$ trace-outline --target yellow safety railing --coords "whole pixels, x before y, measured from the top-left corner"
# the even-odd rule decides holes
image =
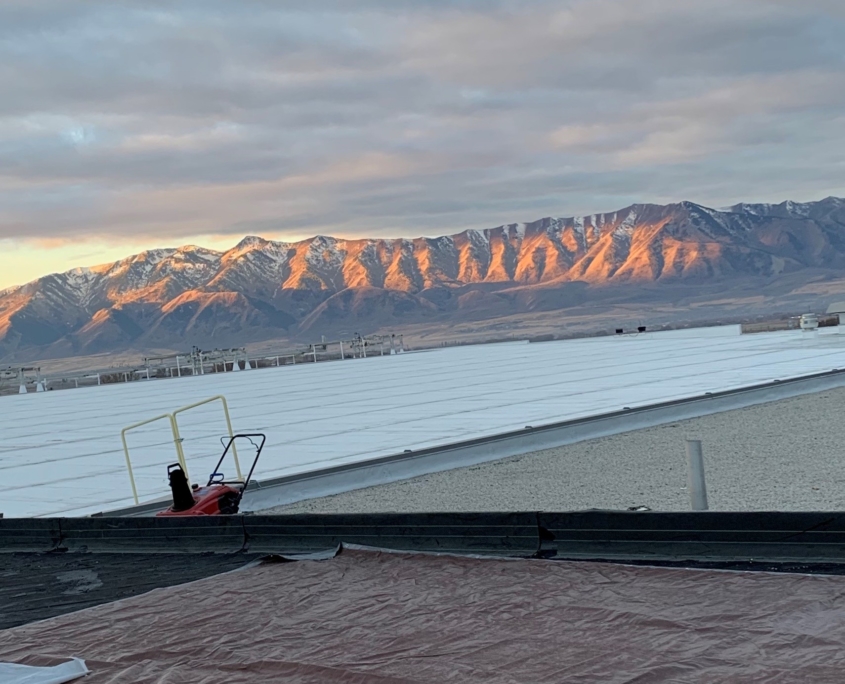
[[[174,443],[176,448],[177,459],[181,466],[187,477],[188,473],[183,451],[181,438],[178,432],[178,428],[173,414],[167,413],[131,425],[125,428],[121,432],[121,437],[123,444],[125,458],[134,498],[135,504],[139,504],[139,499],[132,466],[126,437],[126,433],[134,429],[165,419],[169,420]]]
[[[230,438],[234,437],[234,435],[227,401],[223,395],[218,395],[180,408],[172,412],[174,429],[174,435],[181,441],[178,425],[176,418],[177,415],[186,411],[217,401],[222,403],[228,431]],[[238,457],[236,446],[233,441],[231,446],[238,479],[243,480]]]
[[[233,439],[234,435],[227,401],[221,394],[213,397],[182,407],[170,413],[166,413],[128,426],[121,431],[121,438],[123,443],[124,453],[134,499],[136,505],[140,503],[138,495],[126,437],[126,433],[137,428],[165,419],[169,421],[176,452],[177,459],[190,484],[190,480],[183,447],[183,440],[181,436],[176,416],[181,413],[219,400],[223,406],[229,437]],[[231,447],[238,479],[243,480],[236,447],[233,441]]]

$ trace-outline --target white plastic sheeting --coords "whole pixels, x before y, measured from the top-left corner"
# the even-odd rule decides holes
[[[78,515],[133,505],[120,437],[122,427],[217,394],[227,396],[235,431],[267,433],[267,445],[255,475],[259,480],[305,472],[520,429],[610,412],[845,367],[845,337],[831,332],[804,333],[800,330],[740,336],[739,325],[531,344],[515,343],[457,347],[423,352],[174,379],[148,381],[0,398],[4,440],[0,445],[0,509],[6,516]],[[166,464],[175,462],[175,451],[166,420],[128,435],[141,501],[167,496]],[[192,481],[204,481],[219,456],[225,425],[219,403],[179,416],[184,447]],[[242,469],[249,466],[248,452],[241,447]]]
[[[76,657],[69,661],[52,667],[39,667],[0,662],[0,683],[5,684],[64,684],[78,679],[90,673],[84,661]]]

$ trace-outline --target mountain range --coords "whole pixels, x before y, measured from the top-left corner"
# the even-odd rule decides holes
[[[675,288],[718,284],[719,296],[729,296],[734,283],[768,283],[803,271],[845,276],[845,200],[833,197],[812,203],[740,204],[719,211],[690,202],[665,205],[637,204],[615,212],[568,218],[549,218],[432,238],[400,239],[339,239],[322,235],[290,244],[249,236],[225,253],[194,246],[149,250],[116,262],[51,275],[0,292],[0,358],[83,354],[131,349],[224,345],[279,338],[306,339],[354,331],[363,333],[421,322],[449,324],[458,321],[485,320],[517,313],[589,305],[592,296],[607,298],[609,291],[635,302],[638,288],[669,293]]]

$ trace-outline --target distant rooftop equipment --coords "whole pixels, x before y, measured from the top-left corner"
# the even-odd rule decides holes
[[[803,314],[800,318],[800,327],[802,331],[816,331],[819,327],[819,320],[817,315],[812,313]]]
[[[4,369],[0,369],[0,386],[6,380],[11,380],[16,381],[19,387],[18,394],[27,394],[27,384],[33,384],[36,392],[45,392],[48,388],[47,381],[42,377],[40,367],[9,367]]]

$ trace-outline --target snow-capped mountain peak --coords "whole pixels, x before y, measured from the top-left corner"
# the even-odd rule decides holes
[[[453,303],[452,289],[471,287],[518,287],[579,281],[595,285],[740,277],[770,277],[784,271],[810,267],[845,268],[845,201],[832,197],[818,202],[767,204],[740,203],[723,212],[687,201],[667,206],[638,204],[612,213],[540,220],[488,228],[474,228],[443,237],[351,240],[321,235],[291,244],[249,235],[225,253],[193,245],[149,250],[107,265],[77,268],[0,292],[0,352],[59,344],[75,350],[108,349],[138,343],[161,345],[183,341],[188,330],[202,330],[213,338],[222,330],[261,331],[270,334],[316,325],[335,310],[324,303],[348,289],[404,293],[386,296],[393,315],[430,316]],[[490,308],[501,300],[486,294],[465,300]],[[344,304],[366,312],[366,297],[343,297]]]

